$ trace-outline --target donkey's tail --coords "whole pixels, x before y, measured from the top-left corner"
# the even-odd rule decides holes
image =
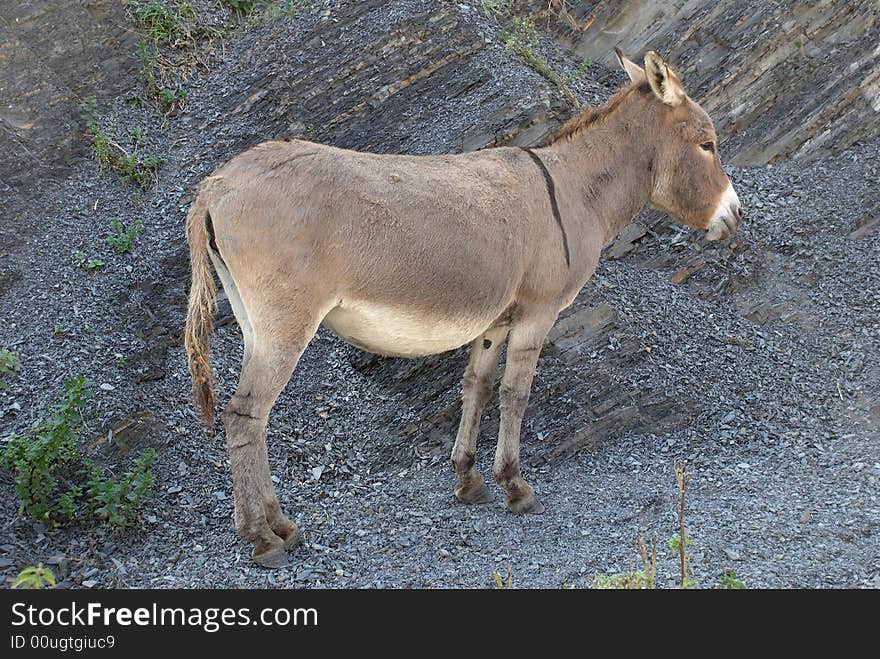
[[[185,334],[185,344],[192,383],[192,390],[194,403],[205,425],[212,431],[214,427],[214,407],[213,376],[210,352],[210,335],[212,331],[212,315],[216,305],[216,287],[214,282],[208,250],[210,217],[208,211],[208,201],[211,195],[203,188],[199,189],[188,213],[186,230],[190,256],[191,278]]]

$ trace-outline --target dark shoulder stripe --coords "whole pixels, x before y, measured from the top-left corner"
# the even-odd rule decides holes
[[[566,264],[570,268],[570,254],[566,231],[563,224],[556,197],[555,184],[552,177],[540,157],[530,149],[526,147],[518,147],[522,150],[527,153],[539,168],[544,178],[551,204],[551,207],[554,218],[561,232]]]

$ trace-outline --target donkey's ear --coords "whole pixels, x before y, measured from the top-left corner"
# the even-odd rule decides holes
[[[615,52],[621,66],[626,72],[632,82],[637,83],[643,82],[646,78],[645,71],[634,62],[627,58],[619,48],[615,47]]]
[[[661,56],[654,51],[648,51],[645,56],[645,73],[649,84],[654,93],[663,103],[674,107],[680,105],[684,100],[686,95],[679,79]]]

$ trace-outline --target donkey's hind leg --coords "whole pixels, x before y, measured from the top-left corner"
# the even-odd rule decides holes
[[[465,371],[462,384],[462,414],[458,432],[451,457],[458,481],[454,491],[456,497],[464,503],[473,504],[487,503],[493,501],[494,497],[487,487],[483,477],[475,467],[475,454],[482,412],[491,395],[500,354],[508,333],[508,326],[499,326],[489,330],[472,343],[470,361]]]
[[[264,567],[280,567],[288,563],[285,549],[295,547],[301,540],[299,528],[282,513],[271,479],[265,439],[268,415],[277,397],[288,381],[303,351],[317,329],[316,321],[292,326],[273,327],[271,332],[264,327],[254,326],[253,345],[249,346],[237,389],[225,409],[223,417],[232,472],[236,528],[241,538],[254,543],[253,560]]]

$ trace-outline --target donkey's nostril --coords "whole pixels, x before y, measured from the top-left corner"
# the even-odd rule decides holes
[[[743,216],[741,204],[736,204],[734,210],[736,217],[738,221],[741,221]]]

